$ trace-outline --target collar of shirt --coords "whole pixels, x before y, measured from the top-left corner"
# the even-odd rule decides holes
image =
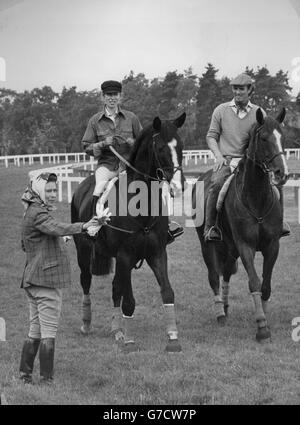
[[[109,118],[114,120],[113,114],[112,116],[105,107],[100,111],[99,121],[101,119],[105,116]],[[121,107],[119,106],[118,105],[118,110],[116,116],[119,115],[123,115],[121,116],[125,117],[125,115]]]
[[[234,97],[229,104],[229,106],[233,108],[237,114],[238,109],[239,110],[241,109],[239,108],[238,108],[235,102]],[[253,107],[253,104],[249,101],[251,100],[249,100],[246,106],[241,110],[243,110],[248,113]]]

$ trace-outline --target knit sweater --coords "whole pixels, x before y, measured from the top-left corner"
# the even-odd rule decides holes
[[[236,157],[243,156],[246,147],[250,137],[250,131],[254,123],[256,123],[256,112],[259,107],[253,104],[251,109],[244,118],[239,118],[230,105],[231,102],[226,102],[216,107],[213,113],[209,130],[208,129],[207,137],[213,138],[218,142],[221,153],[225,156],[231,156]]]

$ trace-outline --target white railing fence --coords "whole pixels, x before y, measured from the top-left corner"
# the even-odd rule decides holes
[[[38,154],[18,155],[0,156],[0,165],[3,164],[7,167],[10,165],[17,166],[19,167],[26,164],[30,165],[34,165],[36,163],[40,163],[42,166],[44,163],[53,164],[59,164],[62,162],[66,163],[73,162],[78,163],[82,162],[93,161],[93,157],[91,160],[85,153],[51,153],[47,154]],[[203,161],[206,165],[209,159],[214,161],[214,156],[210,150],[184,150],[183,155],[184,165],[187,166],[190,160],[194,160],[194,164],[197,165],[199,161]],[[300,160],[300,149],[293,149],[289,148],[285,150],[287,159],[296,158],[294,159]]]

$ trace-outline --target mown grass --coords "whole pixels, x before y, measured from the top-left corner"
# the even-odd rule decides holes
[[[164,326],[162,303],[158,286],[150,269],[145,264],[140,270],[133,273],[133,284],[137,307],[135,315],[136,339],[140,351],[128,354],[123,353],[110,335],[111,301],[111,278],[93,277],[92,293],[94,334],[86,337],[80,334],[82,293],[79,283],[79,274],[73,241],[68,245],[72,266],[73,287],[65,292],[62,315],[56,343],[55,383],[52,387],[28,386],[21,385],[18,380],[18,370],[22,343],[28,329],[28,312],[24,291],[19,288],[24,264],[24,255],[20,247],[20,225],[23,211],[20,196],[26,184],[29,167],[12,168],[0,170],[1,241],[0,254],[0,316],[5,318],[7,325],[7,342],[0,342],[0,392],[4,392],[9,404],[159,404],[300,404],[300,343],[292,342],[292,318],[300,316],[299,297],[299,274],[300,232],[296,220],[293,192],[286,192],[286,214],[292,224],[293,236],[282,240],[280,254],[274,270],[272,299],[268,318],[272,333],[272,342],[266,345],[256,344],[252,301],[249,293],[246,273],[241,265],[231,284],[229,320],[225,328],[218,327],[213,312],[213,297],[207,281],[207,274],[200,252],[200,246],[194,229],[187,228],[181,240],[169,246],[169,276],[175,292],[179,335],[183,351],[176,354],[165,354],[166,336]],[[69,204],[59,204],[58,219],[69,221]],[[261,275],[261,257],[258,253],[257,265]],[[34,377],[38,381],[38,360]]]

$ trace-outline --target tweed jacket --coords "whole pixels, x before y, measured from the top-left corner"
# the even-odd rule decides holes
[[[26,262],[22,280],[21,287],[26,287],[32,285],[54,288],[61,288],[71,286],[71,272],[69,258],[63,241],[60,236],[77,234],[82,232],[83,223],[78,223],[70,224],[58,222],[51,216],[45,204],[41,204],[34,202],[29,205],[25,213],[22,225],[22,247],[26,254]]]

